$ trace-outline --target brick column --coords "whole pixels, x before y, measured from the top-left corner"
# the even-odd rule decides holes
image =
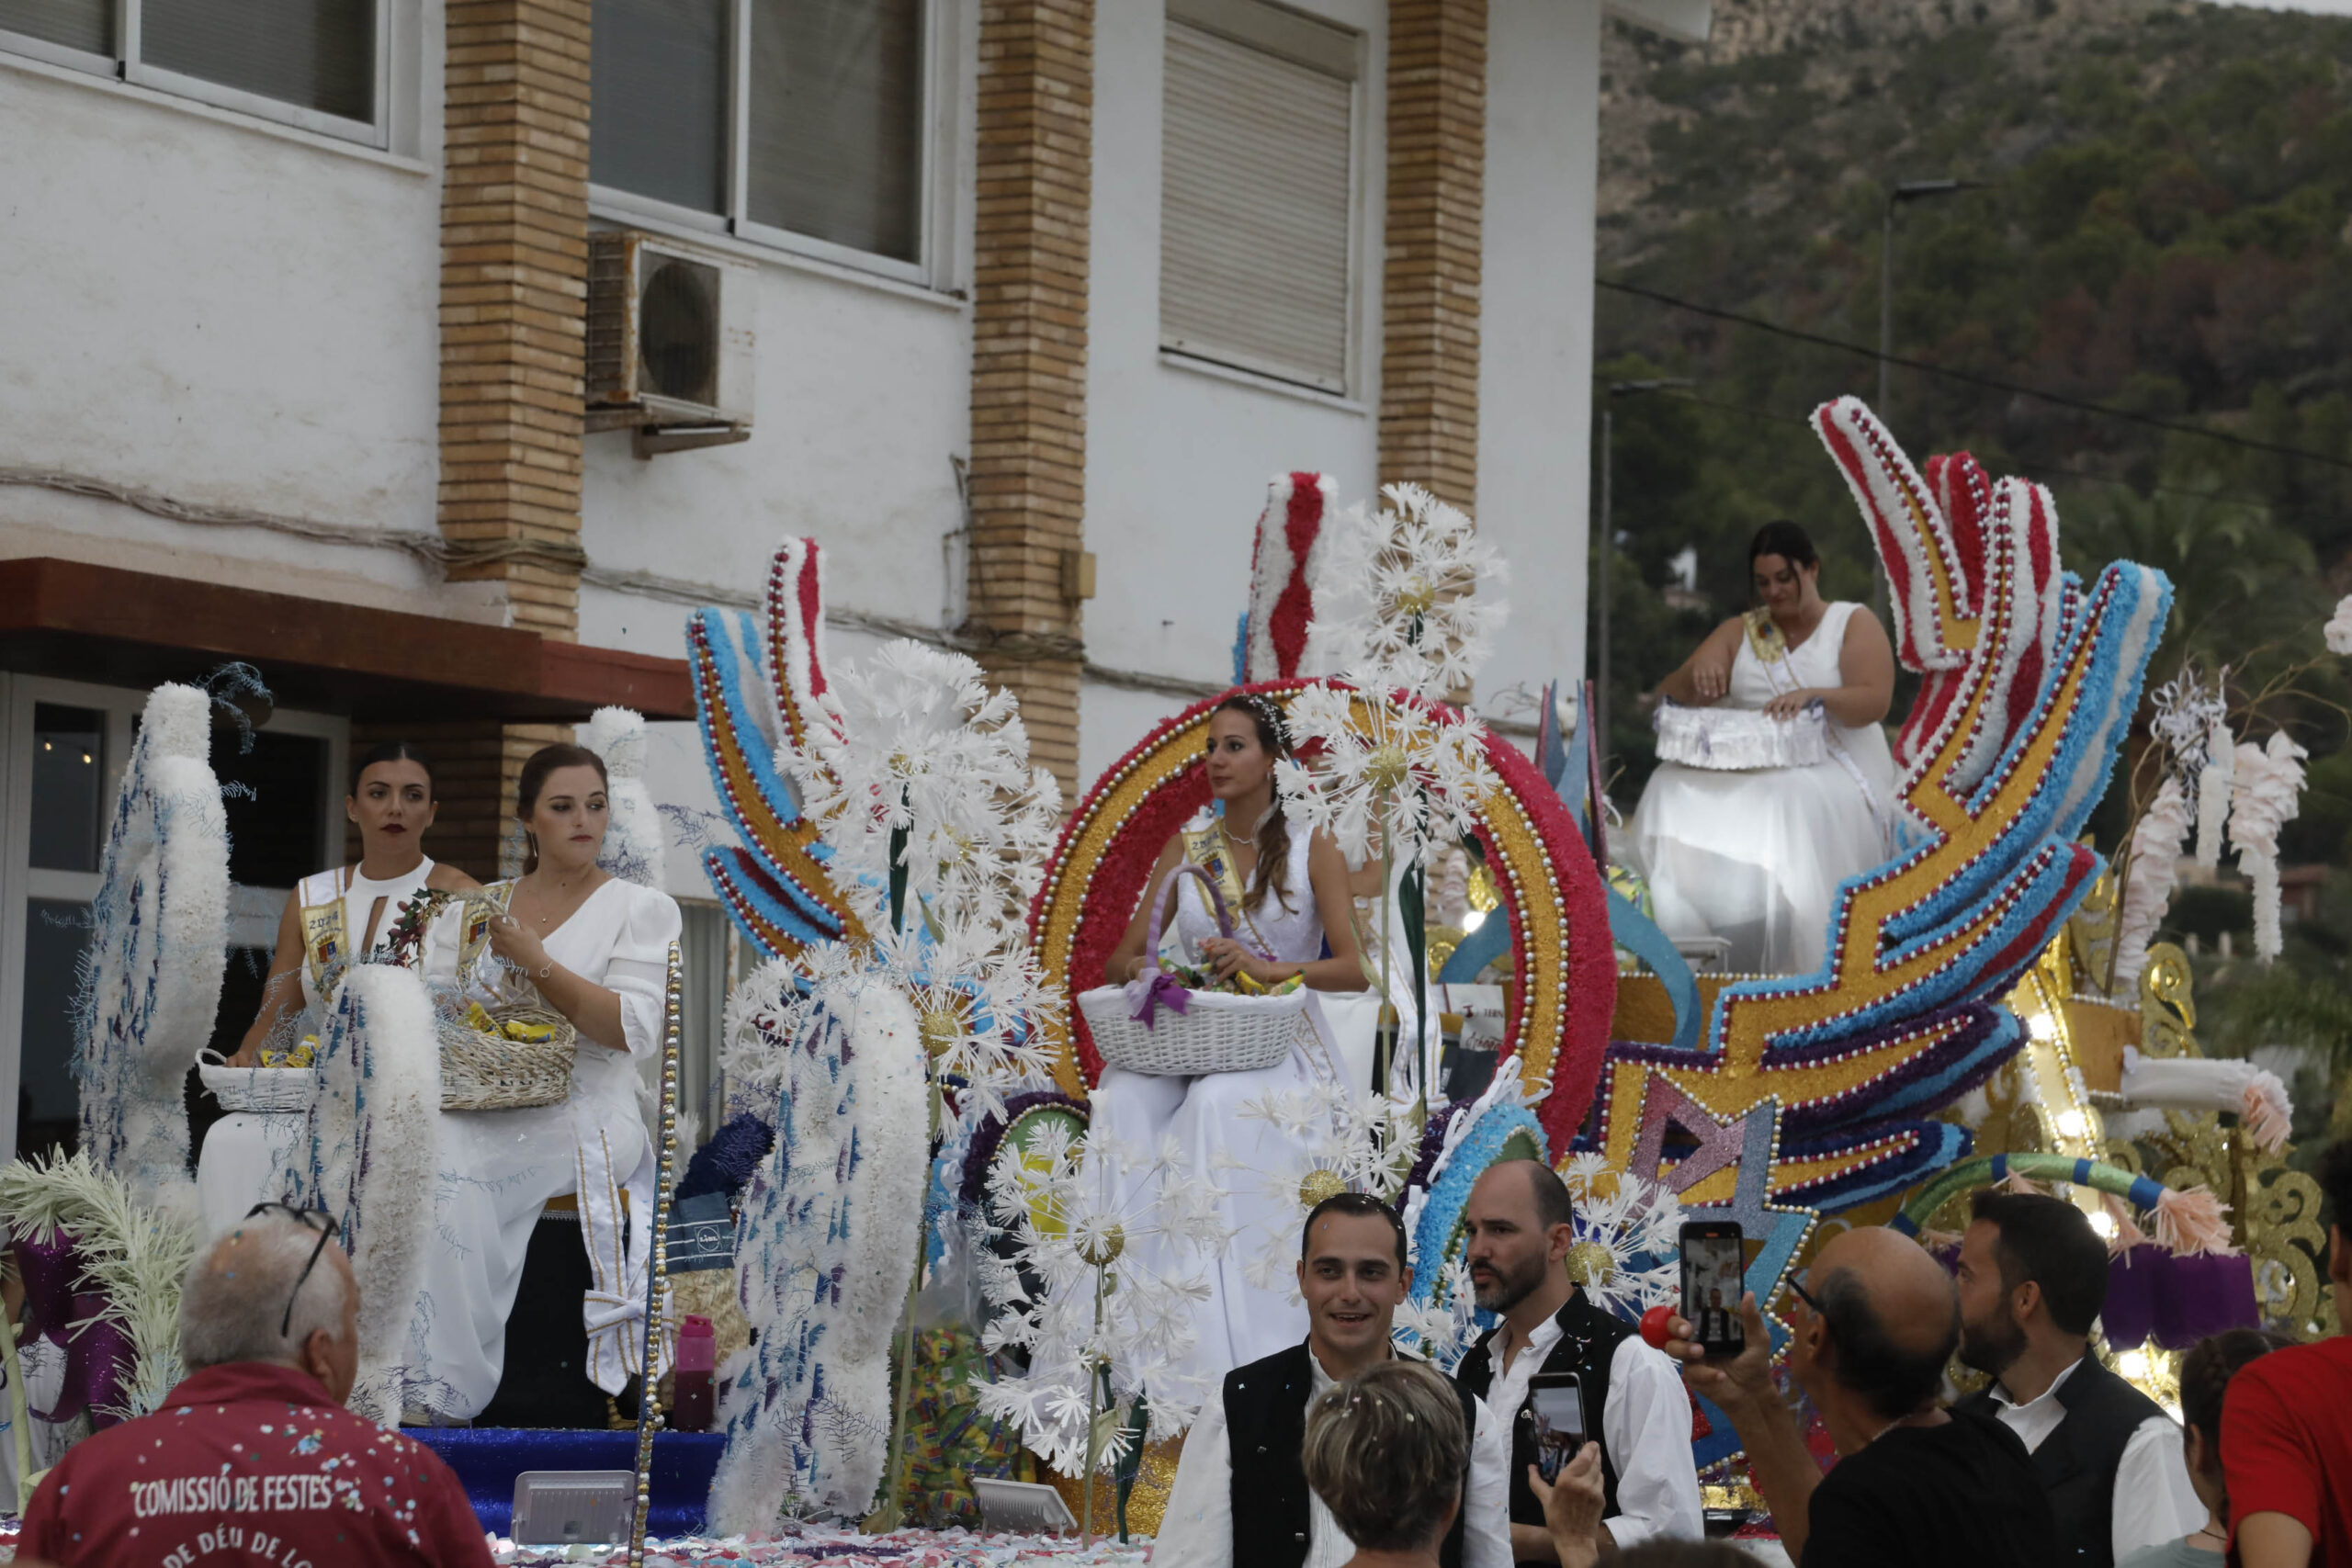
[[[452,547],[451,580],[503,581],[514,624],[565,641],[576,637],[584,362],[591,0],[450,0],[447,9],[446,174],[442,222],[439,525]]]
[[[1054,771],[1068,800],[1078,791],[1078,702],[1083,651],[1074,563],[1083,544],[1093,19],[1093,0],[984,0],[980,17],[970,496],[972,517],[967,634],[979,643],[981,663],[1020,699],[1035,761]]]
[[[451,549],[449,579],[503,583],[512,624],[560,641],[577,638],[586,295],[592,0],[449,0],[447,6],[446,151],[440,300],[441,376],[439,526]],[[569,727],[471,722],[379,727],[417,740],[434,756],[441,807],[432,842],[435,855],[486,881],[498,873],[522,760],[548,740],[571,738]]]
[[[1379,468],[1382,482],[1413,481],[1466,511],[1476,511],[1487,52],[1487,0],[1390,0],[1388,10],[1387,156]]]

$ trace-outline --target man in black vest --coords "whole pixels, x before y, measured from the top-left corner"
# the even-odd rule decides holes
[[[1479,1177],[1464,1210],[1465,1256],[1478,1306],[1502,1314],[1503,1322],[1464,1356],[1455,1378],[1512,1437],[1510,1507],[1513,1551],[1518,1561],[1557,1562],[1556,1552],[1525,1472],[1536,1452],[1536,1434],[1528,1409],[1528,1385],[1537,1372],[1576,1372],[1582,1382],[1587,1435],[1600,1442],[1606,1494],[1603,1533],[1619,1551],[1653,1539],[1701,1539],[1704,1527],[1691,1449],[1691,1406],[1671,1361],[1642,1341],[1629,1324],[1592,1305],[1566,1275],[1566,1258],[1575,1240],[1571,1198],[1559,1176],[1537,1160],[1499,1161]]]
[[[1406,1234],[1389,1206],[1363,1194],[1343,1193],[1318,1203],[1306,1219],[1298,1278],[1310,1319],[1306,1342],[1231,1371],[1188,1433],[1154,1551],[1154,1568],[1339,1568],[1357,1551],[1306,1482],[1301,1453],[1308,1404],[1317,1394],[1390,1358],[1392,1315],[1410,1287]],[[1506,1448],[1499,1432],[1466,1397],[1461,1404],[1471,1438],[1462,1506],[1440,1548],[1442,1568],[1510,1568],[1506,1501]]]
[[[1975,1193],[1957,1272],[1962,1316],[1962,1360],[1996,1380],[1962,1407],[1997,1418],[2022,1440],[2050,1498],[2066,1562],[2104,1567],[2140,1548],[2177,1540],[2200,1528],[2205,1513],[2187,1479],[2181,1429],[2152,1399],[2104,1367],[2089,1346],[2089,1332],[2104,1303],[2109,1277],[2109,1252],[2082,1209],[2051,1196],[1987,1190]]]

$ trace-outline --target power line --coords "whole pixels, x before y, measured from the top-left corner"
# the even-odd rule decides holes
[[[2155,481],[2143,487],[2121,477],[2084,472],[2077,469],[2063,468],[2052,471],[2040,482],[2054,486],[2079,483],[2098,484],[2124,490],[2135,495],[2162,493],[2219,505],[2259,511],[2276,510],[2268,502],[2248,499],[2216,491],[2203,491]],[[1691,390],[1677,389],[1667,393],[1674,399],[1751,419],[1813,431],[1812,421],[1804,417],[1780,413],[1760,407],[1702,396]]]
[[[1888,355],[1887,362],[1915,371],[2007,394],[2026,396],[2072,410],[2271,455],[2307,461],[2352,471],[2352,460],[2193,424],[2171,421],[2018,383],[1956,369],[1902,355]],[[1872,347],[1793,328],[1760,318],[1687,300],[1634,284],[1600,277],[1597,287],[1796,341],[1878,360],[1880,356]]]

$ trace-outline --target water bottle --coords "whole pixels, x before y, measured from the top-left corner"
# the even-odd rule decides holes
[[[674,1366],[673,1410],[669,1426],[674,1430],[695,1432],[708,1431],[712,1422],[716,1342],[713,1320],[704,1315],[686,1314],[678,1337]]]

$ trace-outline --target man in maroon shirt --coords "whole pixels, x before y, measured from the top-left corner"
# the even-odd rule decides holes
[[[2237,1562],[2246,1568],[2352,1568],[2352,1336],[2342,1332],[2327,1339],[2281,1349],[2250,1363],[2231,1379],[2222,1407],[2220,1450]],[[2352,1138],[2337,1142],[2322,1156],[2314,1172],[2331,1212],[2329,1270],[2340,1323],[2352,1324]]]
[[[190,1269],[179,1314],[182,1359],[189,1372],[153,1414],[114,1427],[76,1444],[45,1477],[27,1509],[18,1553],[69,1568],[492,1568],[484,1534],[458,1480],[435,1453],[344,1409],[356,1371],[358,1288],[328,1215],[261,1205]]]

